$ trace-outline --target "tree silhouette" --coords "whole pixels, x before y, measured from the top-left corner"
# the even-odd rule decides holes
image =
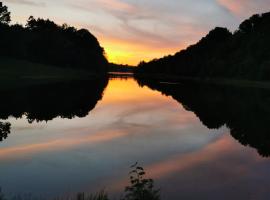
[[[0,122],[0,141],[2,141],[8,137],[8,133],[9,135],[10,133],[11,124],[8,122],[4,123],[2,122]]]
[[[7,6],[3,6],[3,4],[4,3],[0,2],[0,23],[6,24],[10,23],[11,20],[10,13],[8,10]]]
[[[10,18],[10,14],[7,10],[7,7],[1,4],[0,17],[1,21],[0,38],[0,45],[6,48],[0,48],[0,55],[14,59],[21,59],[37,63],[40,63],[63,68],[73,68],[86,70],[98,74],[104,74],[107,72],[108,62],[105,56],[104,50],[100,45],[96,37],[87,30],[83,29],[78,30],[74,27],[68,26],[67,24],[59,25],[48,19],[37,18],[30,16],[25,27],[17,24],[13,25],[9,25]]]
[[[188,48],[179,52],[172,56],[166,56],[162,58],[153,60],[149,62],[141,62],[136,72],[137,75],[164,75],[171,75],[181,77],[191,77],[199,79],[210,78],[243,79],[264,81],[265,80],[270,80],[270,25],[270,12],[259,15],[255,15],[241,23],[237,31],[230,33],[229,29],[217,27],[197,43],[188,47]]]
[[[146,174],[143,167],[137,166],[137,163],[130,168],[132,169],[130,172],[130,186],[127,186],[125,190],[125,195],[123,199],[120,200],[159,200],[160,198],[160,190],[155,189],[154,186],[154,182],[152,179],[148,179],[144,178],[145,174]]]

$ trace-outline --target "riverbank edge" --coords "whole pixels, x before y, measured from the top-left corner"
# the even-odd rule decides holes
[[[81,69],[62,68],[50,65],[43,64],[31,62],[26,60],[15,59],[4,57],[0,57],[0,84],[2,89],[9,89],[33,85],[47,84],[60,82],[75,81],[82,81],[98,79],[107,78],[107,73],[96,73],[89,71]]]
[[[146,74],[140,74],[136,73],[135,72],[134,77],[138,79],[144,79],[161,82],[172,83],[176,84],[179,83],[179,84],[184,82],[187,83],[199,83],[217,85],[221,85],[239,87],[259,88],[264,89],[270,89],[270,81],[258,81],[239,79],[235,79],[215,78],[203,78],[189,77],[185,77],[170,75],[158,74],[154,75]]]

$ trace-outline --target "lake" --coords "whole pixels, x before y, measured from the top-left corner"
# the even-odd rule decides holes
[[[0,108],[0,116],[2,123],[9,122],[11,126],[10,133],[3,137],[0,146],[0,186],[7,197],[16,195],[49,198],[72,195],[82,191],[89,192],[97,192],[103,190],[109,193],[111,197],[118,198],[123,192],[128,183],[128,174],[131,165],[137,162],[144,167],[148,176],[154,179],[156,187],[161,189],[161,195],[163,200],[197,199],[269,199],[270,171],[270,138],[269,131],[270,93],[266,90],[209,86],[201,86],[162,82],[137,81],[131,77],[119,78],[115,77],[108,80],[85,81],[81,82],[50,85],[42,85],[3,91]]]

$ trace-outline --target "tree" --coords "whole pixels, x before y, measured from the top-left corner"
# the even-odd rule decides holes
[[[1,122],[0,123],[0,142],[4,140],[2,139],[6,139],[10,133],[11,124],[8,122],[5,123]]]
[[[151,75],[163,76],[164,78],[172,76],[170,75],[181,77],[192,77],[197,79],[214,78],[237,79],[255,80],[262,81],[270,81],[270,67],[268,67],[270,60],[270,30],[269,26],[270,20],[270,12],[267,13],[254,15],[240,24],[239,29],[232,34],[227,28],[218,27],[214,29],[197,43],[188,47],[187,49],[179,51],[174,55],[152,60],[146,63],[141,62],[135,70],[137,77],[144,74]]]
[[[0,23],[7,24],[9,24],[11,20],[10,13],[8,10],[7,6],[3,6],[3,4],[4,3],[0,2]]]
[[[130,175],[130,183],[131,185],[126,187],[125,192],[125,196],[120,200],[160,200],[160,190],[154,188],[154,181],[151,179],[146,179],[144,178],[145,174],[144,168],[137,166],[137,163],[131,167],[132,169],[133,170],[129,173]]]

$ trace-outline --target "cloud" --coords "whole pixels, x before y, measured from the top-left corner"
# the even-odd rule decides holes
[[[161,57],[165,55],[172,54],[182,49],[195,42],[206,33],[208,29],[203,24],[184,13],[180,18],[179,15],[179,10],[172,10],[176,6],[181,10],[185,10],[177,2],[176,5],[168,5],[152,2],[128,1],[112,0],[114,1],[104,0],[100,1],[92,0],[91,3],[82,0],[72,3],[71,7],[79,9],[93,18],[94,14],[101,17],[95,17],[95,24],[86,24],[82,24],[81,27],[87,27],[93,30],[108,53],[110,61],[124,63],[136,64],[141,60],[147,60],[152,59],[155,57]],[[198,8],[190,7],[191,11],[193,9],[197,10]],[[100,24],[105,24],[105,26],[101,26]],[[106,15],[106,19],[102,18]]]
[[[233,14],[237,14],[241,13],[243,9],[246,6],[243,6],[243,2],[246,3],[246,1],[240,0],[237,1],[233,0],[218,0],[218,3],[229,11]]]
[[[222,6],[228,10],[234,15],[240,18],[245,18],[249,17],[249,16],[257,13],[266,12],[269,8],[269,0],[236,0],[217,0],[218,3]]]
[[[80,27],[88,28],[97,37],[108,54],[110,61],[121,63],[136,64],[141,60],[148,60],[157,57],[161,57],[168,54],[172,54],[196,42],[208,32],[216,26],[224,26],[234,31],[242,20],[251,16],[252,14],[267,11],[269,4],[269,0],[229,0],[179,0],[181,1],[173,0],[104,0],[61,0],[55,1],[51,0],[47,1],[42,0],[9,0],[17,10],[14,18],[21,22],[29,16],[29,6],[43,6],[45,5],[42,1],[46,3],[46,8],[32,9],[31,14],[37,16],[49,17],[56,20],[61,23],[65,22]],[[19,4],[30,5],[23,9]]]
[[[9,0],[9,3],[20,4],[28,5],[33,6],[41,6],[42,7],[47,5],[43,2],[36,2],[28,0]]]
[[[131,38],[135,36],[138,38],[146,38],[147,41],[154,43],[166,42],[167,44],[171,40],[157,33],[154,33],[148,30],[145,30],[145,27],[139,29],[138,26],[134,26],[132,22],[137,21],[137,20],[146,22],[147,19],[153,21],[156,17],[156,16],[145,10],[138,5],[127,3],[117,0],[102,0],[100,1],[91,1],[91,5],[85,2],[77,2],[73,6],[83,10],[87,12],[96,12],[100,11],[104,12],[109,15],[118,20],[121,31],[125,33],[125,37]]]

